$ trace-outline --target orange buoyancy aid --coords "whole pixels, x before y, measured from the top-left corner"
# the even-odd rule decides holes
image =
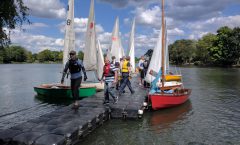
[[[125,60],[124,59],[122,66],[122,72],[124,73],[129,72],[128,68],[129,66],[128,65],[129,61]]]

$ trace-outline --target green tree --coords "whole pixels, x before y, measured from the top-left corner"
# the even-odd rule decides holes
[[[215,42],[217,38],[216,35],[209,33],[205,35],[199,40],[198,41],[196,47],[196,56],[194,60],[197,61],[198,61],[202,64],[206,64],[211,63],[210,54],[209,56],[209,51],[213,46],[213,45]]]
[[[4,63],[3,62],[4,51],[2,50],[0,50],[0,63]]]
[[[83,51],[79,51],[78,53],[78,57],[81,61],[82,59],[83,61],[84,55]]]
[[[38,60],[38,55],[39,54],[36,53],[32,54],[33,63],[34,62]]]
[[[31,51],[27,51],[27,62],[30,63],[34,62],[33,56]]]
[[[27,53],[26,49],[20,46],[14,46],[10,47],[13,49],[13,57],[14,61],[19,62],[26,62],[27,60]]]
[[[27,60],[27,53],[28,51],[24,48],[20,46],[11,46],[4,48],[3,53],[3,61],[4,63],[19,62],[26,62]]]
[[[194,57],[195,57],[196,49],[196,41],[192,40],[188,40],[182,39],[183,40],[178,40],[173,43],[174,44],[169,45],[169,55],[170,61],[174,63],[175,64],[182,64],[191,63]]]
[[[54,62],[59,61],[59,53],[61,52],[57,51],[52,51],[51,54],[53,58],[53,60]]]
[[[54,60],[50,50],[46,49],[47,50],[44,50],[38,53],[37,57],[39,61],[39,62],[52,61]]]
[[[58,56],[58,60],[61,61],[63,61],[63,51],[60,51]]]
[[[231,43],[231,50],[229,50],[233,52],[232,53],[233,64],[239,64],[240,60],[240,27],[237,27],[233,29],[231,37],[229,38]]]
[[[24,5],[23,0],[1,0],[0,5],[0,49],[2,49],[10,43],[10,31],[11,29],[15,29],[18,25],[21,29],[22,24],[25,22],[29,23],[30,24],[29,20],[27,18],[29,9]],[[9,34],[8,31],[3,29],[3,28],[7,28],[9,30]]]
[[[234,64],[236,64],[239,59],[240,54],[239,49],[240,51],[239,44],[239,31],[240,33],[239,28],[236,28],[233,30],[230,28],[226,26],[224,27],[222,27],[217,30],[217,38],[211,49],[210,47],[210,55],[212,60],[214,64],[220,65],[224,65],[230,66]]]

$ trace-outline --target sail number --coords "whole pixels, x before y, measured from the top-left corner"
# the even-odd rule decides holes
[[[71,20],[69,18],[67,21],[67,25],[70,25],[71,24]]]

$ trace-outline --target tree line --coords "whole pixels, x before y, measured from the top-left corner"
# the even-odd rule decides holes
[[[205,35],[200,39],[196,41],[197,40],[188,40],[184,39],[175,41],[173,44],[169,45],[169,54],[170,60],[172,64],[180,65],[187,64],[203,65],[214,66],[228,66],[239,65],[240,61],[240,28],[238,27],[232,29],[226,26],[225,26],[218,29],[216,34],[209,33]]]
[[[226,66],[239,65],[240,59],[240,28],[238,27],[232,29],[226,26],[218,29],[216,34],[209,33],[205,35],[199,40],[186,40],[188,39],[177,40],[172,44],[169,45],[169,53],[170,63],[178,65],[191,64],[199,65],[220,66]],[[58,51],[44,50],[38,53],[33,53],[20,46],[7,46],[0,50],[0,63],[9,63],[16,62],[25,63],[23,62],[31,63],[35,62],[35,63],[58,62],[62,62],[63,55],[63,51]],[[82,61],[84,55],[82,51],[78,51],[78,56]],[[152,50],[148,50],[145,54],[150,56],[152,54]],[[138,58],[135,59],[138,60]]]
[[[0,63],[58,63],[62,62],[63,54],[63,52],[61,51],[52,51],[47,49],[42,51],[38,53],[34,53],[34,54],[30,51],[27,50],[23,47],[19,46],[9,46],[0,50]],[[83,59],[83,52],[79,50],[78,55],[79,59]]]

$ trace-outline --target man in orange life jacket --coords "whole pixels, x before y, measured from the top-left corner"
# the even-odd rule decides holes
[[[69,69],[71,77],[71,86],[72,94],[74,101],[74,103],[72,109],[77,109],[79,106],[77,99],[79,99],[79,88],[81,84],[82,78],[81,70],[83,71],[84,75],[84,81],[88,80],[87,79],[87,76],[82,61],[79,60],[76,55],[76,51],[71,50],[69,54],[70,56],[70,58],[67,62],[63,71],[63,73],[61,81],[62,85],[64,83],[64,79],[66,74],[67,74],[68,69]]]
[[[110,104],[109,103],[109,96],[110,94],[113,99],[115,104],[116,102],[117,104],[118,98],[119,97],[115,94],[114,93],[114,85],[116,84],[117,80],[117,69],[114,64],[111,64],[108,58],[109,57],[105,57],[105,64],[103,68],[103,74],[101,80],[101,84],[104,79],[105,83],[104,88],[104,92],[105,98],[103,104],[106,105]]]
[[[121,95],[124,91],[124,89],[127,85],[128,87],[131,92],[131,94],[133,94],[136,92],[132,89],[131,84],[131,83],[129,79],[131,70],[130,57],[128,56],[127,58],[123,60],[121,71],[122,73],[122,79],[121,84],[119,90],[119,95]]]

